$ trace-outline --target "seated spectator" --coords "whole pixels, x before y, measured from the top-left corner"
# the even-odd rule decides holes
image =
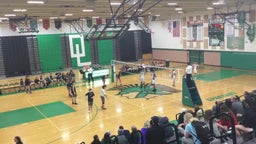
[[[148,121],[147,120],[144,124],[143,128],[141,128],[141,131],[143,139],[144,144],[146,144],[146,135],[147,131],[150,126],[150,122]]]
[[[165,144],[164,137],[164,130],[163,128],[159,126],[158,121],[159,123],[159,117],[157,116],[153,116],[152,118],[151,116],[151,120],[150,123],[151,127],[147,129],[146,138],[146,144]]]
[[[111,136],[110,132],[106,132],[104,135],[104,136],[101,141],[101,144],[112,144],[113,140],[111,140]]]
[[[129,144],[128,140],[124,134],[122,129],[120,129],[119,128],[117,137],[118,141],[118,144]]]
[[[204,115],[204,113],[203,109],[198,106],[200,105],[195,105],[194,110],[194,115],[193,113],[194,117],[195,117],[199,119],[200,120],[202,120]]]
[[[244,109],[244,113],[242,123],[245,127],[249,127],[254,129],[255,132],[256,128],[256,109],[254,109],[254,102],[252,101],[246,100],[245,99],[243,103]]]
[[[98,135],[94,135],[93,138],[93,142],[92,140],[91,144],[101,144],[100,140],[99,139]]]
[[[119,126],[119,130],[124,134],[128,141],[129,139],[130,141],[130,134],[129,130],[124,129],[124,127],[123,126]]]
[[[231,116],[234,121],[236,132],[237,135],[241,135],[241,133],[246,133],[251,132],[254,130],[251,128],[247,128],[242,125],[239,124],[235,115],[232,111],[232,110],[227,107],[226,104],[222,104],[220,107],[220,111],[221,113],[225,113]],[[223,126],[224,129],[228,130],[232,127],[231,120],[226,116],[221,116],[218,123],[222,126]]]
[[[164,137],[165,143],[168,143],[174,140],[175,139],[174,135],[174,131],[172,126],[169,122],[169,121],[168,117],[161,117],[159,120],[159,126],[163,128],[164,130]]]
[[[190,113],[186,113],[184,116],[184,124],[185,126],[184,137],[182,137],[182,144],[201,144],[201,142],[197,139],[197,135],[195,129],[192,125],[191,122],[196,121],[198,121],[198,119],[193,117],[194,116]]]
[[[40,75],[39,82],[40,87],[43,88],[45,86],[45,82],[43,77],[44,76]]]
[[[233,96],[231,100],[232,102],[231,109],[234,114],[235,114],[238,119],[242,119],[243,113],[244,115],[244,110],[242,102],[240,100],[239,96],[234,96],[234,98]]]
[[[132,125],[131,129],[130,144],[139,144],[141,140],[141,136],[138,130],[137,131],[137,127],[133,126]]]

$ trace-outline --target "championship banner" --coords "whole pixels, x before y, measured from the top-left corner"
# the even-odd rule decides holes
[[[86,20],[87,24],[87,27],[90,27],[88,28],[92,27],[92,19],[91,18],[87,18]]]
[[[62,24],[61,19],[55,19],[54,22],[55,23],[55,27],[56,29],[60,29],[62,26]]]
[[[46,18],[42,20],[43,24],[43,28],[47,30],[50,28],[50,19],[48,18]]]
[[[38,30],[38,24],[37,19],[30,19],[30,28],[33,30]]]
[[[97,18],[96,21],[96,25],[102,25],[102,19],[101,18]]]
[[[15,22],[14,21],[10,19],[9,22],[9,26],[12,31],[16,31],[17,26]]]

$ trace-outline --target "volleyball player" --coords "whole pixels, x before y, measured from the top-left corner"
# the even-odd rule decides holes
[[[171,77],[173,82],[172,86],[175,87],[176,75],[176,71],[173,67]]]
[[[90,112],[92,110],[93,102],[93,98],[95,95],[91,88],[89,88],[89,92],[86,93],[85,96],[88,96],[88,111]]]
[[[122,85],[121,82],[121,71],[119,71],[116,75],[116,85],[117,87],[119,81],[120,85]]]

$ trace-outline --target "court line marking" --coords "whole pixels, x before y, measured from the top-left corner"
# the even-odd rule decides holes
[[[94,120],[98,114],[98,107],[95,103],[94,105],[96,109],[96,112],[92,119],[87,123],[82,126],[76,130],[73,131],[69,133],[70,136],[77,133],[78,132],[84,128],[88,125],[93,121],[94,121]],[[58,141],[62,139],[62,137],[58,137],[60,138],[57,138],[47,143],[48,144],[50,144]]]
[[[58,125],[54,124],[55,123],[51,121],[53,120],[51,120],[42,112],[36,107],[38,106],[35,106],[27,97],[26,101],[36,109],[48,122],[49,120],[49,123],[53,126],[59,131],[60,131],[62,130],[58,127],[56,126]]]

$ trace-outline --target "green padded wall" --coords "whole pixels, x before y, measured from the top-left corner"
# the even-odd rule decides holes
[[[90,45],[88,41],[86,41],[83,39],[84,40],[85,56],[80,57],[80,61],[81,63],[86,62],[91,62],[91,56]],[[81,68],[81,66],[78,66],[77,59],[78,58],[71,58],[72,63],[72,67],[75,68]],[[81,39],[79,38],[73,38],[73,47],[75,50],[75,44],[77,44],[81,45]],[[82,53],[82,48],[83,47],[79,46],[79,53]],[[74,53],[77,54],[77,53],[74,49]]]
[[[61,70],[63,69],[63,63],[61,46],[60,41],[60,35],[58,34],[52,34],[50,35],[38,35],[36,36],[38,41],[39,53],[41,68],[42,72],[47,72]]]
[[[256,69],[256,65],[252,63],[256,61],[256,53],[252,53],[238,52],[221,52],[221,66],[231,67],[236,68],[248,69],[252,69],[254,70]]]
[[[111,60],[113,60],[113,45],[112,40],[98,40],[97,42],[98,50],[99,64],[104,65],[110,64]]]

